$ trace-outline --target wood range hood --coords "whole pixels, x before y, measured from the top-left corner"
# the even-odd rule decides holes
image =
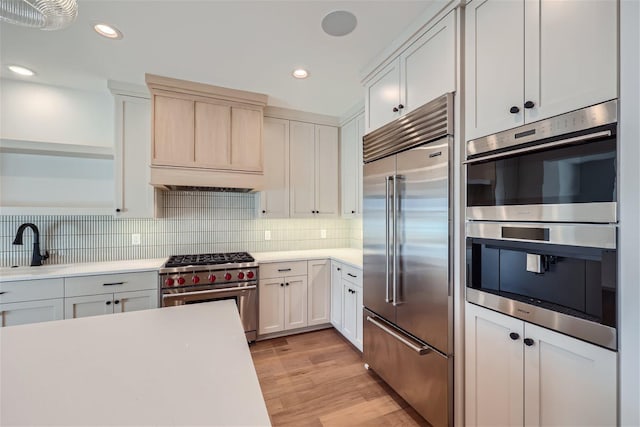
[[[209,85],[154,75],[146,74],[145,79],[152,98],[151,176],[151,185],[166,190],[223,191],[249,192],[262,190],[264,186],[263,137],[263,112],[268,100],[267,95]]]

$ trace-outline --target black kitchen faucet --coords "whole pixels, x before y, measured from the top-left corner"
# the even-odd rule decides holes
[[[40,252],[40,236],[39,231],[36,225],[32,223],[24,223],[18,228],[16,236],[13,242],[14,245],[23,245],[23,233],[26,228],[31,228],[34,233],[34,238],[32,260],[30,266],[38,266],[42,265],[43,261],[49,257],[49,253],[47,250],[43,256]]]

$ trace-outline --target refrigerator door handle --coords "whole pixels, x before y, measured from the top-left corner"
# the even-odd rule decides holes
[[[389,296],[389,263],[390,259],[389,252],[389,236],[390,228],[389,221],[390,223],[389,212],[389,185],[391,180],[393,179],[392,176],[386,176],[385,179],[385,302],[388,303],[392,302]]]
[[[416,352],[420,355],[424,355],[428,353],[432,350],[429,346],[419,346],[415,344],[400,334],[369,316],[367,316],[367,321],[368,321],[385,332]]]
[[[392,208],[393,216],[393,225],[392,223],[393,239],[392,243],[393,249],[393,254],[392,258],[393,266],[393,276],[392,280],[393,286],[393,305],[398,307],[401,303],[398,299],[398,256],[397,254],[398,250],[397,246],[398,246],[397,238],[398,232],[398,219],[397,217],[399,209],[398,202],[399,204],[398,189],[398,181],[402,179],[403,177],[399,175],[393,175],[393,204]]]

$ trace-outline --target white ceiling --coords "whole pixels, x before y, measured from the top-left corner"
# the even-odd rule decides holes
[[[3,77],[16,78],[5,66],[14,63],[34,69],[38,74],[30,80],[49,84],[95,90],[106,90],[107,79],[144,85],[144,72],[268,94],[272,105],[331,115],[341,115],[364,97],[360,81],[360,72],[415,19],[429,7],[430,0],[406,1],[399,0],[321,1],[298,0],[282,1],[80,1],[79,5],[79,16],[72,26],[64,30],[50,32],[31,29],[3,23],[0,28],[0,55]],[[333,10],[346,10],[356,14],[358,25],[354,32],[344,37],[331,37],[321,30],[321,19]],[[92,24],[97,20],[114,25],[123,32],[124,38],[118,41],[106,40],[92,31]],[[306,67],[311,74],[307,80],[294,80],[290,72],[297,67]]]

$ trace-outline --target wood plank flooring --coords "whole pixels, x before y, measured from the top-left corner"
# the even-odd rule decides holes
[[[251,346],[251,352],[271,421],[274,426],[353,426],[362,425],[395,426],[426,426],[430,425],[380,379],[377,375],[364,369],[361,354],[332,328],[319,331],[258,342]]]

